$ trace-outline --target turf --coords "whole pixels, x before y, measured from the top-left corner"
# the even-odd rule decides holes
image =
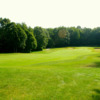
[[[43,51],[34,52],[30,53],[18,53],[0,54],[0,100],[100,100],[100,48],[92,47],[68,47],[66,48],[46,49]]]

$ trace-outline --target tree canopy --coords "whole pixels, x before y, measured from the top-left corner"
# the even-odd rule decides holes
[[[81,26],[73,27],[63,27],[65,26],[54,28],[44,28],[37,26],[33,28],[29,27],[24,23],[15,23],[10,21],[10,19],[4,18],[0,18],[0,52],[30,52],[36,50],[43,50],[45,48],[63,47],[70,46],[100,46],[100,27],[94,28],[95,29],[87,28],[81,28]]]

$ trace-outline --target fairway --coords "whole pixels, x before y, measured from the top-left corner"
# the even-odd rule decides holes
[[[30,53],[4,53],[6,54],[1,53],[0,56],[0,100],[100,100],[100,48],[98,47],[67,47],[65,48],[45,49],[43,51],[39,51]]]

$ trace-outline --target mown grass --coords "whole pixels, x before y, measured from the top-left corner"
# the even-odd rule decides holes
[[[18,53],[0,54],[0,100],[100,100],[100,50],[99,48],[89,47],[70,47],[66,48],[48,49],[39,52],[25,53]]]

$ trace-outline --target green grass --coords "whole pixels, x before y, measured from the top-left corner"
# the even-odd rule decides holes
[[[0,100],[100,100],[100,48],[90,47],[67,47],[69,48],[64,48],[48,49],[39,52],[25,53],[18,53],[0,54]]]

